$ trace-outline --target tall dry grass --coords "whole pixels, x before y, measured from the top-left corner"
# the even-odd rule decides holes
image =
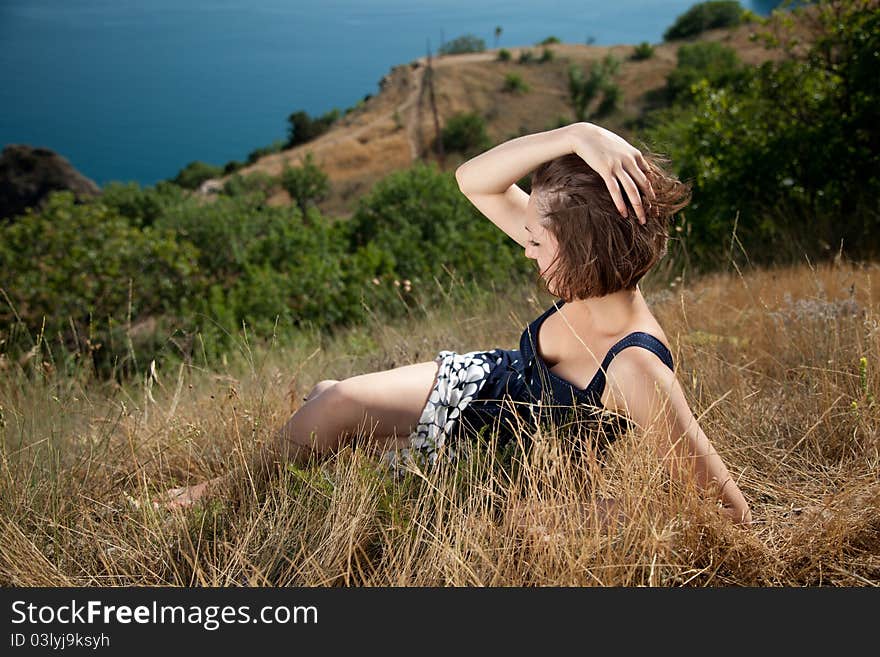
[[[244,475],[220,499],[183,513],[156,512],[143,502],[160,489],[209,478],[241,463],[279,426],[315,382],[432,359],[439,349],[514,348],[524,325],[553,302],[524,290],[479,295],[451,289],[445,302],[392,326],[379,321],[335,336],[303,335],[288,346],[255,347],[246,335],[225,368],[213,370],[183,365],[122,386],[5,362],[0,385],[2,460],[0,467],[0,585],[206,585],[644,585],[667,586],[768,585],[875,585],[880,583],[880,440],[880,265],[839,262],[830,265],[752,270],[642,288],[672,345],[678,376],[694,413],[751,503],[755,522],[747,531],[729,524],[707,499],[667,481],[663,468],[635,431],[613,445],[603,466],[594,459],[571,460],[570,435],[550,427],[537,432],[530,455],[505,462],[491,449],[478,449],[471,460],[430,473],[414,471],[396,479],[380,468],[378,455],[363,441],[310,468],[287,468],[266,481]],[[597,523],[601,500],[617,499],[624,521]],[[513,509],[531,509],[524,518]]]

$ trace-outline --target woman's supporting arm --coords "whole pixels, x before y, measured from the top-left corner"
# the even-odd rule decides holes
[[[612,387],[612,399],[608,402],[618,411],[627,415],[644,430],[653,444],[659,458],[666,464],[673,479],[685,481],[692,479],[698,488],[710,492],[721,504],[723,514],[738,524],[749,525],[752,520],[751,511],[745,497],[694,417],[675,374],[650,352],[640,349],[630,349],[616,357],[612,365],[615,369],[612,377],[609,370],[609,383]]]

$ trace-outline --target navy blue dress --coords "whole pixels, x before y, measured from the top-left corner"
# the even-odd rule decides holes
[[[600,401],[605,387],[605,373],[614,357],[623,349],[633,346],[645,348],[657,355],[670,369],[675,369],[672,356],[664,344],[652,335],[640,331],[632,332],[613,345],[606,354],[599,369],[586,388],[580,389],[551,371],[536,350],[538,330],[545,319],[566,303],[561,298],[526,327],[521,336],[518,349],[496,349],[459,354],[441,350],[436,359],[440,364],[437,380],[416,429],[410,436],[411,449],[433,463],[442,452],[453,459],[467,443],[485,437],[486,431],[498,434],[498,446],[503,449],[517,434],[526,439],[546,420],[558,428],[583,423],[603,428],[602,434],[610,441],[630,427],[630,420],[618,414],[605,413]],[[606,445],[594,445],[601,450]]]

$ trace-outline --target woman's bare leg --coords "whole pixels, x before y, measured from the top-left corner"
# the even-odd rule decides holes
[[[354,376],[342,381],[324,380],[314,387],[303,404],[274,435],[272,441],[258,453],[256,466],[265,470],[275,461],[304,465],[312,455],[320,458],[348,443],[356,436],[383,443],[385,447],[406,446],[410,435],[417,425],[437,377],[439,365],[435,360],[382,371]],[[189,506],[228,481],[230,474],[192,486],[173,489],[166,492],[164,501],[165,507]]]

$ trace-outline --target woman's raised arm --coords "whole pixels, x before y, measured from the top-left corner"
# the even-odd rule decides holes
[[[456,179],[462,192],[470,199],[508,195],[508,202],[524,207],[529,196],[520,190],[520,195],[511,196],[507,193],[517,181],[545,162],[574,152],[602,177],[616,206],[624,217],[627,213],[621,192],[621,185],[643,224],[644,214],[639,193],[639,186],[650,198],[653,193],[645,173],[649,166],[638,150],[616,134],[591,123],[578,122],[552,130],[523,136],[505,142],[463,163],[455,172]]]

